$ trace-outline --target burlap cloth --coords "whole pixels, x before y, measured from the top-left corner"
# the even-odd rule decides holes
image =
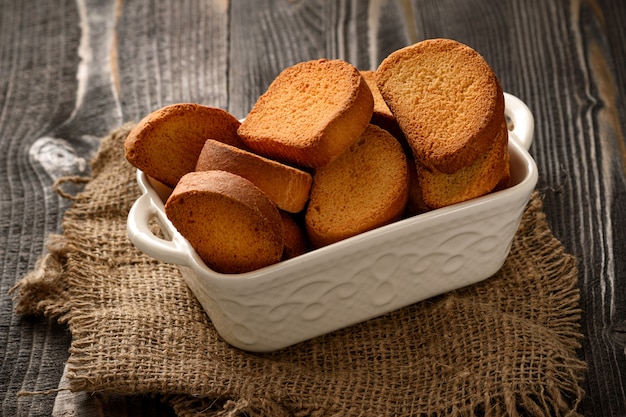
[[[579,386],[585,365],[575,355],[581,339],[579,331],[579,297],[576,262],[549,231],[538,193],[533,195],[504,267],[495,276],[483,282],[274,353],[254,354],[235,349],[222,341],[201,308],[184,283],[176,267],[156,261],[136,250],[126,235],[126,217],[132,203],[139,195],[134,169],[125,161],[122,143],[129,130],[127,124],[103,139],[100,151],[92,163],[92,178],[64,216],[64,235],[52,236],[38,267],[13,288],[17,313],[50,315],[67,324],[73,337],[66,371],[70,390],[122,394],[157,394],[181,416],[560,416],[576,416],[583,394]]]

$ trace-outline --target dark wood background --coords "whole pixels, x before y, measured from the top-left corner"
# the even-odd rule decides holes
[[[587,361],[588,371],[582,386],[587,395],[580,411],[589,417],[626,416],[626,61],[626,2],[619,0],[408,0],[275,1],[215,0],[194,1],[92,0],[0,0],[0,329],[0,413],[5,416],[123,415],[170,416],[156,398],[110,398],[65,392],[34,396],[16,396],[19,391],[51,391],[63,385],[63,371],[70,341],[68,330],[52,321],[14,315],[9,289],[31,269],[44,250],[46,235],[60,231],[60,222],[69,202],[52,191],[52,182],[64,175],[88,175],[88,162],[102,136],[125,121],[137,120],[154,109],[175,102],[196,102],[225,108],[238,117],[244,117],[257,98],[282,69],[297,62],[322,57],[345,59],[361,69],[374,69],[389,52],[424,38],[447,37],[462,41],[482,53],[498,75],[505,90],[525,100],[537,119],[532,151],[541,175],[538,183],[553,232],[579,260],[583,340],[580,356]]]

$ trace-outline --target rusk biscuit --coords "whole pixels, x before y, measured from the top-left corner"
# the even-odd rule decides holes
[[[244,146],[236,133],[240,123],[235,117],[222,109],[190,103],[181,103],[164,107],[149,114],[140,121],[129,133],[125,141],[125,152],[127,160],[133,165],[148,175],[173,188],[182,176],[194,170],[198,156],[206,140],[210,138],[235,146]]]
[[[284,237],[285,244],[282,258],[284,260],[290,259],[300,255],[306,253],[308,249],[308,240],[305,232],[302,226],[293,218],[291,214],[284,211],[280,211],[281,217],[283,221]]]
[[[497,135],[504,117],[504,96],[498,79],[483,57],[470,47],[450,39],[432,39],[420,42],[393,52],[381,63],[376,72],[377,84],[384,99],[394,115],[414,153],[419,162],[427,168],[450,174],[470,165],[490,148],[493,140]]]
[[[249,149],[264,156],[284,162],[300,166],[315,168],[324,166],[345,151],[367,127],[371,118],[373,109],[373,97],[365,82],[357,69],[346,61],[320,59],[297,64],[282,71],[258,100],[239,128],[238,133]]]
[[[209,139],[205,144],[198,158],[195,171],[220,170],[231,172],[249,180],[265,193],[280,209],[293,213],[301,211],[308,200],[312,179],[311,175],[307,172],[223,143]]]
[[[314,175],[309,204],[305,214],[305,225],[309,239],[314,247],[321,247],[400,219],[407,204],[409,175],[406,156],[399,142],[388,132],[374,125],[370,125],[349,149],[325,167],[317,170]]]
[[[404,146],[406,141],[403,133],[394,116],[382,96],[376,83],[376,75],[374,71],[368,70],[359,71],[366,82],[372,93],[374,101],[373,113],[370,123],[378,126],[388,131],[401,142]]]
[[[222,273],[242,273],[258,269],[280,261],[283,253],[284,245],[283,221],[278,210],[268,197],[248,180],[234,174],[223,171],[190,172],[181,178],[165,205],[166,215],[175,227],[189,242],[209,268]]]
[[[417,162],[418,179],[422,193],[423,200],[430,208],[440,208],[481,196],[490,192],[508,175],[508,131],[504,122],[499,133],[488,150],[477,158],[474,163],[452,174],[448,174],[430,169]]]

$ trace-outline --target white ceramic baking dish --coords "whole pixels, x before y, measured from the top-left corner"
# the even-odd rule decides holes
[[[186,282],[205,310],[221,337],[233,346],[250,351],[273,351],[386,313],[446,292],[484,280],[498,271],[507,257],[511,243],[538,177],[536,164],[527,151],[532,143],[534,124],[533,116],[525,104],[511,94],[505,94],[506,114],[512,123],[509,144],[512,184],[509,188],[478,198],[408,218],[313,251],[292,259],[248,273],[230,275],[214,272],[205,265],[187,241],[177,232],[164,213],[164,196],[158,185],[141,171],[137,172],[137,180],[143,193],[133,205],[128,218],[128,234],[135,246],[148,255],[165,262],[177,264]],[[157,217],[166,239],[158,238],[147,226],[153,215]]]

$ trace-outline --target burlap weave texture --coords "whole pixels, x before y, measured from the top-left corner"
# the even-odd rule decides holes
[[[585,365],[575,355],[580,342],[576,261],[550,233],[537,192],[531,199],[505,265],[494,278],[274,353],[254,354],[235,349],[221,340],[202,309],[184,283],[176,267],[152,259],[135,249],[126,234],[126,216],[139,191],[135,181],[135,170],[125,161],[122,143],[128,131],[128,124],[104,139],[99,153],[92,163],[92,178],[64,218],[64,235],[50,237],[49,250],[32,273],[23,279],[15,289],[17,312],[53,316],[70,326],[72,341],[67,376],[71,390],[123,394],[157,394],[174,407],[179,416],[245,416],[578,416],[576,409],[584,395],[578,385]]]

